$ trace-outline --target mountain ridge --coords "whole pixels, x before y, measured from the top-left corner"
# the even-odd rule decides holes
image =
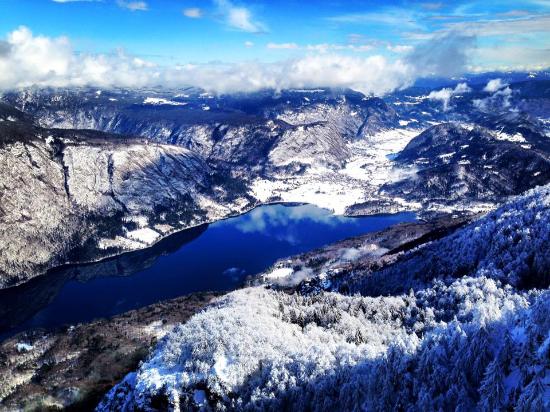
[[[507,198],[550,179],[548,146],[543,124],[521,114],[489,118],[485,115],[472,115],[470,120],[447,122],[454,112],[441,112],[424,98],[418,105],[407,105],[407,96],[404,101],[367,97],[357,92],[322,90],[267,92],[246,95],[213,96],[198,90],[160,91],[97,90],[89,89],[42,89],[3,94],[0,110],[0,155],[4,167],[0,232],[4,239],[14,238],[13,224],[27,227],[11,242],[5,242],[0,269],[3,286],[13,285],[81,255],[91,260],[149,245],[167,234],[248,210],[255,205],[277,201],[313,203],[343,214],[354,215],[412,210],[427,215],[432,213],[487,210]],[[432,117],[442,117],[438,124],[424,119],[402,121],[410,114],[407,107],[420,106]],[[22,244],[35,244],[40,253],[33,257],[24,255]],[[43,210],[42,204],[48,204],[51,210]]]

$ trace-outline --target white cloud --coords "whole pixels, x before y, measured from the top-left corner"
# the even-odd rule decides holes
[[[298,49],[320,53],[325,53],[337,51],[363,52],[372,51],[374,47],[369,44],[336,44],[324,43],[316,44],[300,45],[296,43],[291,42],[287,43],[276,43],[270,42],[265,46],[269,49]]]
[[[504,83],[503,83],[501,79],[497,78],[498,79],[493,79],[489,81],[483,90],[487,92],[493,93],[502,88],[508,85]]]
[[[121,0],[117,0],[117,5],[122,8],[125,8],[132,11],[146,11],[148,10],[148,6],[146,2],[144,1],[133,1]]]
[[[76,54],[66,37],[52,38],[33,35],[28,28],[21,27],[8,35],[5,42],[0,40],[0,90],[32,86],[68,87],[72,86],[123,87],[139,87],[161,85],[166,87],[197,86],[216,93],[237,92],[248,92],[268,88],[274,89],[332,87],[352,88],[367,94],[381,94],[409,85],[423,72],[409,60],[396,59],[392,61],[382,55],[364,56],[338,54],[332,51],[323,53],[312,51],[310,55],[269,63],[255,61],[227,64],[216,63],[208,64],[169,66],[160,66],[121,52],[110,54]],[[445,56],[452,59],[452,53]]]
[[[335,44],[324,43],[320,44],[311,44],[306,46],[305,49],[309,51],[313,51],[321,53],[326,53],[330,51],[341,51],[364,52],[371,51],[373,48],[373,46],[369,44]]]
[[[448,110],[450,101],[453,96],[467,93],[471,92],[471,88],[465,83],[459,83],[454,89],[448,88],[444,88],[437,91],[433,91],[428,95],[428,99],[441,101],[443,104],[443,110],[446,111]]]
[[[199,8],[187,8],[182,11],[183,15],[189,18],[201,18],[203,15],[203,13],[201,9]]]
[[[294,88],[336,87],[348,87],[369,94],[382,94],[403,86],[411,84],[413,72],[411,68],[399,61],[395,62],[390,62],[382,56],[373,56],[366,58],[353,57],[334,54],[324,54],[308,56],[271,63],[248,62],[228,65],[187,65],[166,72],[166,84],[190,84],[210,90],[223,93],[237,91],[249,92],[265,88],[281,89]]]
[[[477,99],[473,100],[474,107],[484,112],[493,112],[505,109],[509,109],[511,105],[510,101],[513,93],[512,89],[505,84],[501,84],[500,79],[493,79],[494,83],[489,88],[490,81],[484,90],[495,93],[483,99]]]
[[[251,41],[245,41],[244,43],[245,47],[250,48],[254,46],[254,43]]]
[[[354,13],[329,17],[327,20],[334,23],[353,24],[363,24],[370,25],[374,24],[400,28],[417,29],[422,28],[417,21],[416,15],[412,11],[401,8],[393,7],[389,7],[380,12]]]
[[[297,49],[300,47],[295,43],[269,43],[265,46],[269,49]]]
[[[223,15],[226,22],[232,28],[242,31],[254,33],[259,33],[267,31],[266,26],[262,23],[254,20],[252,14],[249,9],[240,6],[236,6],[228,0],[214,0],[218,7],[219,12]]]
[[[465,35],[486,36],[517,35],[524,35],[528,33],[539,33],[550,32],[550,15],[545,14],[541,15],[530,15],[519,18],[509,18],[477,21],[455,22],[445,23],[445,30],[456,31]]]
[[[126,87],[130,87],[144,83],[146,79],[151,78],[154,72],[150,65],[142,60],[127,56],[121,53],[114,55],[75,55],[69,40],[65,37],[51,38],[40,36],[34,36],[28,28],[21,27],[9,34],[0,53],[0,89],[14,88],[32,86],[78,86],[91,84],[104,85],[120,85]]]
[[[451,98],[453,94],[453,90],[449,88],[445,88],[437,91],[433,91],[428,95],[428,99],[433,100],[438,100],[442,102],[443,104],[443,110],[447,112],[449,104]]]
[[[453,92],[453,95],[459,95],[471,92],[473,90],[466,84],[468,83],[464,82],[462,83],[458,83]]]
[[[438,75],[447,77],[462,74],[469,60],[470,54],[474,47],[475,41],[475,37],[471,36],[466,36],[461,33],[453,32],[436,36],[416,46],[412,52],[407,55],[406,59],[408,63],[416,67],[419,76],[429,76]]]
[[[409,45],[391,45],[391,44],[387,46],[387,49],[395,53],[407,53],[412,51],[413,49],[413,47]]]
[[[511,104],[510,101],[511,98],[513,93],[512,89],[509,87],[505,87],[504,89],[498,90],[498,91],[494,93],[492,97],[494,101],[500,101],[502,108],[509,108]]]
[[[538,48],[524,44],[514,44],[510,45],[502,44],[495,45],[491,47],[481,47],[475,50],[472,56],[475,67],[479,71],[513,71],[517,70],[521,71],[540,70],[544,70],[550,67],[550,49],[543,47]]]
[[[364,44],[362,45],[347,45],[346,47],[351,50],[353,51],[360,52],[365,52],[370,51],[374,48],[372,45]]]
[[[323,43],[321,44],[315,44],[307,45],[306,48],[309,51],[313,51],[321,53],[326,53],[331,49],[333,45],[327,43]]]

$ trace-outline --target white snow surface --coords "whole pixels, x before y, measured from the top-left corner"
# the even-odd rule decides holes
[[[293,274],[293,269],[291,268],[287,268],[281,267],[283,268],[275,268],[269,272],[267,272],[263,275],[267,278],[272,279],[286,278]]]
[[[313,158],[302,158],[300,162],[311,165],[302,176],[286,176],[282,179],[258,179],[252,182],[252,191],[255,197],[264,203],[277,198],[285,202],[292,202],[309,203],[330,210],[339,215],[344,214],[349,206],[371,199],[383,184],[401,179],[416,171],[412,170],[400,170],[395,168],[395,163],[387,157],[402,150],[412,138],[418,135],[419,131],[415,129],[394,129],[380,132],[364,140],[348,143],[345,148],[351,154],[343,168],[331,168],[321,164],[313,164]],[[403,204],[403,209],[415,210],[419,207],[416,203]]]
[[[160,236],[160,234],[154,230],[150,228],[142,228],[131,231],[128,231],[127,234],[128,238],[141,242],[145,244],[149,245],[155,242]]]
[[[30,344],[25,342],[18,342],[16,345],[16,350],[19,352],[27,352],[31,351],[34,347]]]
[[[513,135],[505,133],[506,132],[497,132],[493,134],[497,140],[505,141],[509,141],[515,143],[524,143],[527,141],[526,140],[522,134],[518,132]]]
[[[183,106],[188,104],[185,102],[179,102],[163,98],[151,97],[146,97],[143,102],[143,104],[156,105],[170,105]]]

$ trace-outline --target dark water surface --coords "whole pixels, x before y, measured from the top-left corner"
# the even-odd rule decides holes
[[[58,269],[18,287],[0,291],[0,339],[16,332],[36,327],[49,328],[114,315],[163,300],[199,291],[227,291],[240,287],[247,276],[262,272],[280,258],[310,250],[335,241],[365,233],[380,230],[400,222],[407,222],[416,220],[414,213],[405,213],[354,218],[332,215],[329,211],[310,205],[291,206],[278,204],[259,207],[243,215],[174,234],[148,249],[127,254],[94,264],[74,265]]]

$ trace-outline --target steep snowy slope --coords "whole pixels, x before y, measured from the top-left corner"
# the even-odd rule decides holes
[[[346,141],[397,126],[397,115],[379,98],[365,98],[362,94],[350,91],[340,91],[334,94],[330,91],[285,91],[278,95],[267,93],[237,96],[214,96],[196,91],[115,90],[107,91],[87,89],[38,89],[5,94],[3,100],[34,116],[41,126],[52,128],[91,129],[130,135],[139,135],[155,141],[188,147],[208,159],[250,166],[265,162],[272,146],[275,152],[269,157],[275,167],[294,161],[317,162],[342,165],[349,154],[345,147]],[[248,151],[242,155],[243,147]]]
[[[448,110],[441,110],[441,101],[430,98],[431,88],[415,88],[381,98],[369,97],[350,90],[289,90],[278,92],[267,90],[256,93],[216,96],[195,89],[165,90],[31,89],[5,94],[2,99],[36,118],[40,125],[50,127],[89,129],[140,136],[158,142],[181,145],[199,154],[210,166],[227,168],[254,181],[252,188],[257,197],[264,200],[310,201],[331,209],[352,214],[415,208],[434,209],[487,208],[494,203],[548,181],[548,161],[550,142],[543,119],[520,110],[530,102],[550,99],[546,92],[535,94],[531,91],[539,82],[513,83],[505,102],[488,112],[479,101],[495,99],[495,95],[483,91],[481,86],[462,85],[459,93],[451,94]],[[413,137],[429,128],[428,135],[444,134],[454,126],[432,126],[450,120],[456,123],[455,130],[465,126],[470,133],[447,134],[447,142],[457,138],[445,151],[443,146],[429,150],[431,140],[419,136],[415,144],[426,148],[426,152],[409,153],[396,164],[388,159],[406,146]],[[380,185],[389,184],[380,192]]]
[[[351,289],[369,293],[398,293],[406,291],[411,287],[419,287],[437,277],[454,278],[469,274],[483,275],[488,272],[492,277],[517,288],[547,288],[550,283],[550,186],[543,186],[487,215],[485,218],[450,236],[403,257],[400,261],[389,268],[357,281]]]
[[[342,168],[353,151],[349,146],[372,117],[373,129],[382,115],[375,114],[380,110],[391,111],[381,102],[356,95],[349,103],[344,96],[328,97],[323,94],[310,104],[300,92],[286,97],[295,99],[295,111],[307,113],[290,123],[291,113],[287,110],[285,120],[278,118],[280,100],[269,96],[267,106],[273,108],[272,119],[260,117],[254,110],[229,108],[208,111],[196,108],[186,112],[173,112],[182,105],[145,103],[152,100],[137,93],[102,93],[41,90],[12,95],[18,105],[38,118],[2,103],[0,116],[2,201],[0,219],[3,252],[0,261],[0,287],[16,284],[64,262],[86,260],[147,246],[175,230],[218,219],[247,209],[259,201],[277,200],[274,192],[255,199],[249,193],[252,181],[264,176],[268,181],[298,176],[297,185],[312,181],[302,175],[305,168],[321,168],[331,173],[332,168]],[[122,135],[87,130],[53,129],[41,126],[73,126],[143,134],[146,138],[132,138]],[[338,184],[329,187],[329,192],[340,189],[354,179],[343,175]],[[355,190],[362,196],[376,189],[365,184]],[[355,199],[346,199],[347,203],[330,205],[342,212],[346,204],[353,204]],[[103,124],[96,116],[111,116],[111,120]],[[247,103],[244,97],[233,104],[241,107]],[[190,106],[197,105],[205,99],[199,96]]]
[[[432,254],[414,262],[426,265],[436,253],[463,269],[456,273],[442,265],[420,285],[406,293],[383,297],[393,288],[378,292],[363,283],[361,292],[372,297],[342,295],[337,293],[291,294],[261,287],[252,287],[228,294],[208,309],[167,335],[137,372],[130,374],[105,397],[98,410],[130,410],[154,408],[180,410],[266,410],[353,410],[363,408],[370,410],[392,410],[407,407],[417,410],[483,410],[508,409],[540,411],[549,408],[550,340],[550,302],[547,289],[550,264],[546,254],[550,244],[550,185],[532,191],[451,236],[429,246]],[[401,281],[403,271],[413,272],[417,268],[397,262],[394,272],[391,265],[384,275]],[[527,291],[512,286],[526,268],[535,282],[523,285]],[[543,290],[529,289],[533,283]]]
[[[237,190],[228,195],[226,189],[218,186],[224,183],[223,175],[211,171],[199,156],[182,147],[152,144],[140,139],[129,139],[97,132],[62,131],[39,128],[15,119],[0,122],[0,172],[2,188],[0,195],[0,287],[14,285],[38,274],[53,266],[73,260],[84,261],[147,246],[167,234],[181,228],[218,219],[250,207],[250,200]],[[23,136],[18,136],[13,130],[24,130]]]

